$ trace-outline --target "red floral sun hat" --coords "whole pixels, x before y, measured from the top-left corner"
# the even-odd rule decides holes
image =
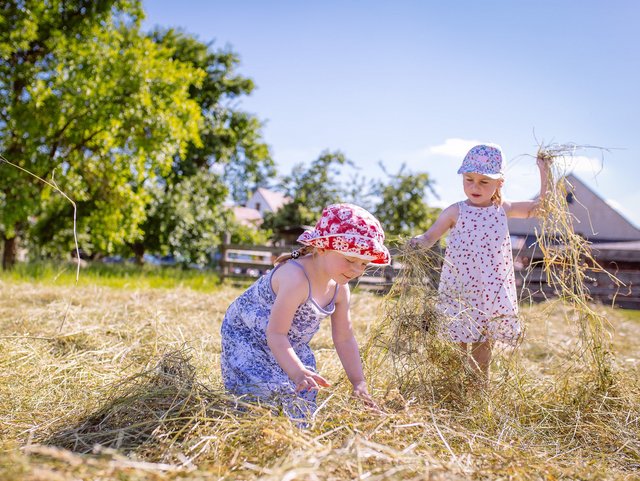
[[[313,230],[305,232],[298,237],[297,241],[305,245],[319,248],[338,251],[346,255],[368,260],[371,264],[384,265],[390,264],[390,255],[388,249],[383,245],[385,237],[383,229],[379,221],[368,211],[356,205],[344,203],[328,205],[323,211],[320,219]]]

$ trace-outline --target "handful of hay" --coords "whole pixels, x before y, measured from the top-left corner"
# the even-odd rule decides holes
[[[607,344],[609,324],[606,319],[595,311],[587,286],[587,282],[590,273],[604,273],[618,286],[622,285],[621,281],[601,267],[592,255],[590,243],[574,231],[574,220],[569,210],[567,199],[571,192],[571,186],[565,177],[567,167],[577,152],[590,147],[582,147],[571,144],[553,144],[540,147],[537,154],[540,158],[552,160],[545,163],[549,180],[549,190],[539,208],[538,215],[540,222],[539,227],[536,231],[536,245],[542,254],[542,266],[548,287],[552,287],[560,299],[571,308],[573,324],[578,328],[577,336],[579,340],[578,349],[575,354],[576,362],[590,367],[598,388],[605,389],[612,384],[611,364],[608,355],[610,349]]]
[[[442,335],[442,326],[447,321],[438,308],[438,278],[443,259],[443,251],[436,249],[430,251],[404,245],[400,252],[399,257],[403,267],[386,298],[384,305],[383,319],[365,351],[373,372],[390,372],[397,387],[404,397],[430,401],[455,397],[464,391],[465,378],[461,374],[466,366],[456,346],[446,340]]]

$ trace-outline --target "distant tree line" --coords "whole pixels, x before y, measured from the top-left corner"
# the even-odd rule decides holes
[[[82,249],[91,254],[133,254],[141,263],[145,252],[180,255],[185,262],[204,263],[227,232],[235,243],[264,243],[281,226],[312,224],[326,203],[348,201],[361,204],[376,213],[391,236],[406,236],[429,226],[437,212],[423,201],[433,182],[426,173],[386,173],[386,182],[360,176],[343,153],[326,151],[309,164],[299,163],[290,174],[279,177],[258,118],[238,108],[239,100],[253,91],[254,81],[238,74],[239,55],[229,49],[216,49],[183,32],[173,30],[141,31],[142,3],[136,0],[7,0],[0,5],[0,151],[6,160],[55,184],[77,203],[77,233]],[[14,265],[19,245],[27,247],[32,257],[67,257],[73,246],[73,206],[54,189],[13,166],[0,161],[0,229],[4,270]],[[258,186],[274,187],[294,199],[277,213],[267,216],[260,231],[238,224],[226,203],[229,198],[241,205]]]

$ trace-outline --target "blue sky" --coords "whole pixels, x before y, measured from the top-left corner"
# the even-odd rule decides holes
[[[593,0],[375,1],[289,1],[145,0],[145,27],[178,27],[217,48],[231,47],[241,58],[240,72],[254,80],[258,89],[238,105],[266,122],[263,132],[281,173],[288,173],[293,163],[313,161],[325,149],[343,151],[368,178],[384,175],[377,165],[381,160],[390,172],[396,172],[403,163],[413,172],[426,171],[434,178],[440,199],[430,199],[431,204],[443,206],[461,199],[463,195],[457,169],[467,149],[478,141],[500,143],[508,161],[504,196],[515,201],[536,195],[538,184],[534,157],[538,142],[572,143],[608,148],[608,153],[593,148],[581,151],[564,165],[632,222],[640,227],[640,28],[640,2],[633,0]]]

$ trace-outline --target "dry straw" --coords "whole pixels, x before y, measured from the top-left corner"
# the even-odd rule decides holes
[[[541,223],[536,247],[543,255],[543,264],[529,268],[541,270],[561,297],[536,305],[525,303],[521,313],[528,332],[516,351],[501,351],[495,356],[491,384],[485,388],[466,367],[455,347],[437,334],[444,320],[436,308],[438,271],[442,258],[438,249],[427,253],[405,248],[400,259],[404,266],[388,295],[383,298],[360,292],[352,296],[352,316],[359,341],[369,340],[364,351],[366,371],[372,393],[385,414],[369,412],[352,396],[331,342],[330,326],[325,324],[313,339],[319,367],[333,382],[333,387],[319,394],[319,410],[304,429],[265,406],[244,404],[223,394],[219,375],[220,325],[224,311],[239,291],[227,286],[206,294],[187,290],[111,289],[104,287],[64,287],[0,281],[0,479],[49,480],[104,479],[157,480],[248,479],[273,480],[418,479],[441,480],[488,479],[634,479],[640,467],[640,392],[636,340],[640,327],[616,310],[591,304],[584,283],[592,268],[597,268],[588,255],[588,244],[573,236],[566,212],[558,156],[552,174],[554,187],[544,208],[554,224]],[[71,303],[66,335],[57,331],[59,317]],[[609,319],[616,322],[617,332],[609,333]],[[546,148],[541,150],[556,156],[561,150]]]
[[[565,351],[546,350],[543,357],[524,342],[516,356],[498,356],[494,386],[485,392],[461,375],[455,351],[413,352],[415,371],[402,385],[388,363],[366,365],[372,393],[386,413],[374,414],[353,398],[331,345],[330,325],[325,325],[314,339],[320,371],[332,380],[334,387],[320,393],[320,409],[305,430],[264,406],[238,404],[222,392],[219,377],[219,331],[223,310],[239,291],[226,287],[214,293],[156,290],[131,291],[101,287],[60,287],[0,282],[0,323],[5,336],[0,339],[0,478],[33,480],[118,479],[289,479],[293,480],[398,479],[540,479],[621,479],[640,465],[640,398],[632,363],[622,367],[626,388],[604,393],[580,386],[567,376],[567,385],[553,385],[559,371],[549,362],[566,363]],[[353,295],[353,319],[358,339],[367,339],[378,309],[390,309],[390,301],[363,293]],[[539,335],[538,317],[560,318],[564,307],[557,302],[552,308],[534,306],[523,314],[532,325],[529,335]],[[66,335],[57,334],[57,319],[67,297],[73,304]],[[625,323],[626,340],[640,336],[640,326]],[[635,344],[620,346],[627,357],[633,356]],[[371,347],[368,358],[378,358],[379,344]],[[421,369],[417,360],[424,359],[435,366]],[[405,325],[398,335],[413,331],[411,325]],[[537,372],[547,371],[549,380]]]
[[[549,161],[545,165],[550,181],[550,187],[539,209],[538,216],[540,220],[539,227],[536,231],[536,247],[542,255],[542,266],[547,286],[563,301],[572,308],[574,322],[578,329],[580,342],[576,360],[589,368],[599,389],[606,390],[613,382],[608,342],[610,335],[608,331],[610,327],[606,319],[598,314],[592,303],[587,284],[590,275],[603,272],[616,286],[621,286],[622,282],[602,268],[592,255],[590,244],[586,239],[574,232],[574,219],[569,210],[567,199],[572,187],[565,177],[565,170],[576,153],[586,148],[572,144],[553,144],[539,147],[538,156]]]
[[[600,443],[615,436],[610,426],[624,427],[621,436],[636,436],[638,419],[633,399],[637,399],[637,385],[618,372],[610,343],[612,334],[611,326],[601,308],[592,302],[587,285],[591,275],[601,273],[618,285],[622,284],[598,264],[592,255],[589,242],[574,232],[573,218],[567,204],[568,184],[565,171],[581,148],[576,145],[554,145],[540,146],[537,155],[552,161],[547,164],[550,187],[538,213],[541,220],[537,229],[533,256],[540,258],[525,269],[521,301],[526,329],[531,331],[516,350],[494,350],[494,371],[489,387],[479,383],[473,370],[465,365],[458,350],[443,338],[440,327],[446,321],[438,309],[437,281],[443,260],[442,251],[437,248],[427,252],[405,244],[401,252],[402,270],[386,300],[382,324],[368,346],[368,360],[375,373],[390,373],[393,380],[384,384],[398,388],[402,397],[417,403],[431,403],[441,410],[454,411],[453,418],[465,426],[484,426],[489,433],[496,430],[511,437],[551,446],[554,438],[577,448],[589,442]],[[588,418],[596,434],[579,439],[584,415]],[[555,294],[538,307],[532,304],[531,295]],[[633,443],[630,465],[638,466],[638,442]],[[544,288],[541,292],[537,281],[542,277]],[[561,324],[548,320],[565,319]],[[527,322],[535,322],[536,326],[526,326]]]
[[[617,286],[622,284],[598,264],[592,255],[589,242],[574,232],[573,219],[567,204],[568,184],[564,170],[580,147],[573,145],[554,145],[540,146],[537,155],[552,162],[545,162],[550,187],[536,213],[540,220],[534,245],[534,256],[541,259],[531,263],[523,273],[522,303],[531,302],[532,294],[552,293],[563,304],[568,330],[576,329],[575,337],[578,341],[572,348],[572,354],[564,356],[568,364],[560,375],[585,375],[584,382],[593,383],[601,390],[607,390],[614,382],[608,344],[610,336],[608,323],[591,301],[587,285],[590,273],[605,273]],[[428,251],[405,245],[400,255],[403,268],[389,294],[380,333],[372,341],[371,352],[384,353],[373,357],[372,362],[380,364],[390,363],[398,385],[412,392],[428,390],[431,396],[434,390],[442,388],[442,393],[451,393],[454,385],[464,384],[473,372],[465,372],[458,353],[443,338],[440,327],[445,320],[437,308],[437,281],[443,260],[442,250],[438,248]],[[530,280],[544,278],[544,291],[531,292]]]

